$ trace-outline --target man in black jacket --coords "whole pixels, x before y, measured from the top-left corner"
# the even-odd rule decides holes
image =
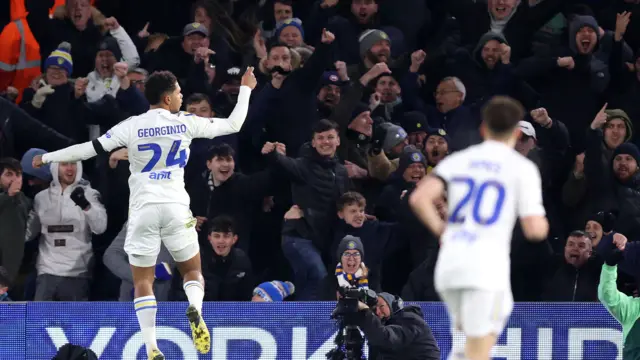
[[[303,210],[303,218],[286,221],[283,227],[283,237],[282,248],[295,273],[295,284],[298,289],[296,300],[314,300],[319,283],[327,274],[323,255],[327,255],[332,239],[331,229],[335,219],[337,199],[351,187],[346,168],[337,160],[336,151],[340,143],[337,124],[324,118],[314,126],[312,141],[302,146],[299,158],[294,159],[284,156],[283,144],[266,142],[261,153],[268,155],[277,169],[291,181],[291,192],[293,203]]]
[[[249,301],[252,297],[255,284],[251,262],[245,252],[235,247],[238,237],[234,223],[232,218],[225,216],[218,216],[210,221],[208,239],[213,252],[208,256],[202,258],[203,277],[207,285],[204,298],[205,301]],[[174,277],[173,290],[174,300],[183,301],[187,299],[183,289],[179,277]]]
[[[424,315],[419,307],[411,305],[405,306],[402,299],[389,293],[379,293],[377,307],[371,311],[367,305],[361,302],[359,304],[360,316],[357,323],[368,341],[369,347],[369,360],[389,360],[393,359],[412,360],[440,360],[440,350],[430,328],[424,320]]]

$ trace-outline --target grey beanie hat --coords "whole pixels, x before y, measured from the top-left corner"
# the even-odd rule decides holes
[[[338,246],[337,253],[337,258],[340,259],[345,251],[350,250],[357,250],[360,254],[361,258],[364,259],[364,247],[362,242],[360,238],[350,235],[346,235],[340,242]]]
[[[359,40],[359,47],[361,59],[365,57],[366,52],[370,50],[377,41],[384,40],[388,41],[391,45],[391,40],[389,36],[383,31],[375,29],[370,29],[365,31],[360,35]]]
[[[397,297],[389,293],[385,292],[381,292],[376,295],[386,301],[390,309],[392,314],[393,314],[404,308],[404,301],[399,297]]]
[[[385,292],[380,292],[382,293],[378,293],[378,297],[380,297],[386,301],[384,302],[387,302],[389,308],[393,310],[392,307],[395,298],[392,294]]]
[[[389,152],[393,147],[403,142],[407,138],[407,134],[405,130],[401,127],[397,125],[390,123],[386,123],[381,125],[386,128],[386,134],[383,142],[382,147],[385,152]]]

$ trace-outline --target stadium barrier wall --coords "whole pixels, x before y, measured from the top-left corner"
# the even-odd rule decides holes
[[[190,331],[185,315],[186,303],[160,303],[157,320],[159,344],[168,359],[221,360],[322,360],[332,347],[337,328],[330,315],[336,303],[204,303],[203,314],[212,334],[212,351],[206,355],[197,355],[190,338]],[[71,303],[0,303],[0,360],[50,360],[60,346],[68,342],[91,347],[101,359],[112,360],[146,360],[142,338],[132,304],[111,302]],[[622,333],[619,325],[599,303],[541,304],[517,303],[507,327],[494,350],[494,359],[517,360],[555,360],[570,359],[613,360],[622,358]],[[453,341],[462,341],[450,337],[448,319],[444,305],[438,303],[419,303],[441,348],[443,360],[449,352]]]

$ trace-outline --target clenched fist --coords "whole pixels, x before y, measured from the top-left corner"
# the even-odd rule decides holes
[[[417,50],[411,54],[411,59],[410,72],[414,72],[412,73],[418,72],[419,68],[423,64],[425,60],[427,55],[425,51],[421,50]]]
[[[276,143],[268,142],[266,142],[263,146],[261,153],[264,155],[268,154],[272,152],[276,149]]]
[[[531,111],[530,115],[535,122],[544,127],[549,127],[547,126],[551,125],[552,120],[549,116],[547,110],[544,108],[539,108]]]
[[[108,30],[115,30],[119,28],[121,26],[120,25],[115,17],[110,17],[104,20],[104,27]]]
[[[558,58],[557,63],[558,66],[563,68],[567,68],[569,70],[573,70],[575,66],[575,62],[573,58],[571,57],[560,57],[562,58]]]
[[[87,78],[77,78],[74,85],[74,94],[76,98],[77,99],[85,95],[87,87],[88,87],[89,79]]]
[[[121,79],[127,76],[128,70],[128,64],[125,62],[118,62],[113,65],[114,70],[114,74],[120,79]]]

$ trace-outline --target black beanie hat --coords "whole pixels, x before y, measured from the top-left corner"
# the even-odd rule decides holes
[[[357,250],[360,254],[362,260],[364,260],[364,247],[362,242],[360,238],[350,235],[346,235],[340,242],[338,246],[337,253],[337,258],[340,259],[345,251],[350,250]]]
[[[640,151],[636,145],[632,143],[627,142],[620,145],[614,150],[612,160],[613,158],[614,160],[617,155],[624,154],[632,156],[636,161],[639,167],[640,165]]]
[[[407,145],[404,149],[399,161],[399,165],[397,170],[399,174],[403,174],[406,169],[411,165],[415,163],[420,163],[427,167],[426,157],[422,153],[419,149],[412,145]]]

